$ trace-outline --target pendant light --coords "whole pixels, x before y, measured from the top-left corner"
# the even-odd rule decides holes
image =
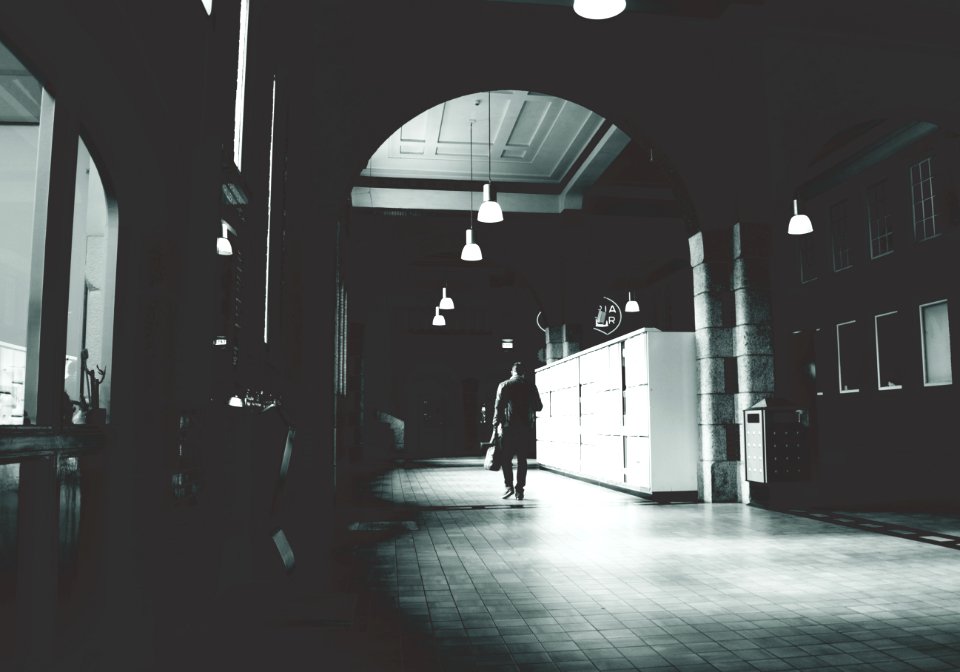
[[[442,298],[439,305],[439,309],[446,310],[453,310],[455,306],[452,298],[448,297],[446,291],[446,287],[443,287],[442,294]]]
[[[492,156],[491,119],[491,92],[488,92],[488,181],[483,188],[483,201],[478,212],[478,221],[486,223],[495,223],[503,221],[503,213],[501,208],[496,199],[496,195],[492,185],[492,172],[491,168]]]
[[[461,253],[461,260],[468,261],[478,261],[482,260],[482,253],[478,244],[474,242],[474,233],[472,223],[472,198],[473,194],[472,187],[473,178],[472,169],[472,135],[473,121],[471,121],[470,128],[470,182],[468,188],[468,194],[470,198],[470,206],[468,210],[468,215],[469,227],[466,231],[466,241]]]
[[[445,326],[446,322],[444,316],[440,314],[440,308],[438,305],[435,309],[435,315],[432,322],[432,326]]]
[[[628,291],[628,300],[625,305],[624,312],[633,313],[639,312],[639,306],[637,300],[633,299],[630,291]]]
[[[797,199],[794,199],[794,214],[791,218],[788,225],[788,234],[793,235],[800,235],[812,233],[813,229],[811,219],[806,215],[798,213]]]
[[[574,11],[580,16],[584,18],[597,20],[611,18],[623,12],[626,6],[626,0],[574,0],[573,7]]]

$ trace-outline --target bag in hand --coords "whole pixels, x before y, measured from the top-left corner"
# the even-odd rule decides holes
[[[501,458],[499,440],[493,440],[495,441],[481,443],[481,446],[486,448],[486,453],[484,459],[484,469],[490,471],[499,471],[501,468]]]

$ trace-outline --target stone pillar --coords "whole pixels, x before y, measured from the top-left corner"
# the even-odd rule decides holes
[[[548,327],[545,336],[545,360],[547,364],[551,363],[569,355],[579,352],[580,348],[580,343],[579,332],[576,327],[564,324],[559,326],[552,327]]]
[[[696,351],[699,384],[700,466],[698,474],[699,498],[705,502],[735,502],[740,500],[740,477],[738,428],[735,417],[735,400],[738,378],[733,348],[734,309],[730,281],[732,268],[730,231],[706,231],[689,237],[693,284]]]
[[[733,267],[732,286],[735,302],[734,351],[737,364],[738,392],[736,396],[736,422],[741,425],[738,434],[739,446],[743,445],[743,411],[762,399],[774,395],[774,360],[771,309],[769,257],[770,251],[770,228],[759,224],[737,223],[733,231]],[[745,473],[741,467],[741,483],[746,500],[749,490],[746,486]]]

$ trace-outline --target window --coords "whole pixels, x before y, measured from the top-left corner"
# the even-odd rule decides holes
[[[234,162],[237,168],[241,169],[244,116],[245,79],[246,73],[248,24],[249,14],[249,0],[241,0],[240,15],[240,24],[238,50],[237,83],[236,87],[235,110],[234,155]]]
[[[81,138],[78,143],[78,151],[73,223],[66,347],[67,360],[64,375],[64,391],[73,404],[72,420],[86,424],[101,424],[107,421],[109,414],[112,372],[111,368],[117,235],[116,209],[107,197],[99,172],[84,142]]]
[[[829,215],[832,240],[833,271],[839,271],[852,267],[851,256],[851,249],[849,239],[849,229],[847,217],[847,201],[843,200],[831,207]]]
[[[820,262],[820,251],[817,245],[818,241],[814,232],[800,237],[798,242],[800,251],[801,283],[807,283],[818,278]]]
[[[850,393],[859,392],[861,379],[858,358],[858,346],[861,340],[857,338],[858,331],[856,320],[838,324],[836,328],[838,359],[838,380],[840,393]]]
[[[911,190],[912,198],[914,231],[917,240],[925,240],[938,235],[935,216],[932,177],[931,157],[910,166]]]
[[[925,386],[947,385],[952,383],[952,368],[947,303],[945,300],[920,305],[921,338],[924,382]]]
[[[24,425],[25,397],[28,392],[27,367],[36,358],[35,343],[28,343],[28,323],[31,305],[39,302],[39,296],[31,297],[31,291],[37,292],[43,284],[31,281],[35,269],[34,238],[44,232],[44,221],[36,225],[37,217],[45,213],[45,202],[39,210],[35,207],[38,188],[44,189],[49,173],[53,99],[42,88],[38,80],[0,42],[0,155],[3,167],[0,177],[0,210],[3,214],[0,238],[0,425]]]
[[[273,203],[272,196],[274,157],[274,139],[276,127],[275,123],[276,109],[276,76],[274,76],[272,84],[270,135],[268,153],[267,215],[267,224],[265,254],[265,278],[264,301],[264,325],[263,340],[266,345],[269,338],[269,306],[270,284],[271,229],[272,219],[272,207]]]
[[[890,226],[889,216],[887,210],[885,195],[885,180],[870,186],[867,190],[867,214],[870,239],[870,250],[871,258],[875,259],[893,252],[893,232]]]
[[[875,336],[878,390],[901,389],[903,380],[902,369],[904,346],[902,336],[902,320],[897,310],[875,316]]]

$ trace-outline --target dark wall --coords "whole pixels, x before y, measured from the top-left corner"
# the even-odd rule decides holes
[[[958,503],[954,478],[960,459],[952,448],[953,414],[959,400],[955,385],[924,387],[919,305],[946,298],[951,322],[951,349],[955,360],[958,344],[957,311],[960,307],[955,269],[960,235],[954,201],[960,182],[960,147],[954,133],[938,131],[809,200],[805,207],[816,228],[811,240],[778,237],[774,267],[776,271],[777,381],[782,393],[813,409],[819,456],[815,485],[821,501],[865,505],[881,503],[937,502]],[[933,184],[938,237],[920,241],[914,234],[909,166],[927,157],[933,157]],[[884,179],[894,252],[871,260],[868,235],[866,188]],[[848,377],[857,376],[859,392],[841,393],[838,367],[837,324],[856,320]],[[897,310],[900,330],[890,333],[881,351],[890,382],[900,383],[902,389],[879,389],[874,316]],[[845,200],[851,267],[834,271],[831,208]],[[815,278],[801,283],[800,245],[809,243],[817,268]],[[815,384],[811,386],[805,372],[804,356],[816,362]],[[820,163],[827,166],[847,158],[842,150]],[[898,125],[886,124],[875,131],[874,139]]]

